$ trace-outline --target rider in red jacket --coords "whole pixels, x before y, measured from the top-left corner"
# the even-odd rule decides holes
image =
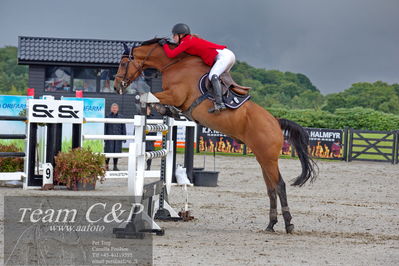
[[[174,49],[170,49],[165,39],[160,40],[159,43],[163,48],[168,57],[172,58],[183,52],[201,57],[204,63],[212,67],[208,77],[212,84],[215,101],[214,108],[209,109],[209,113],[218,112],[227,108],[226,107],[222,100],[222,92],[219,77],[223,72],[229,71],[235,62],[235,56],[226,46],[213,43],[191,34],[189,27],[185,24],[179,23],[174,26],[172,30],[173,36],[173,40],[179,45]]]

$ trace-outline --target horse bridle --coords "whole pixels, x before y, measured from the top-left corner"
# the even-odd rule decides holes
[[[125,88],[135,80],[133,80],[128,78],[127,76],[128,74],[129,64],[132,62],[137,71],[131,76],[135,76],[137,73],[141,73],[139,74],[142,75],[144,70],[143,67],[146,61],[152,53],[157,47],[158,46],[154,46],[149,52],[144,59],[141,64],[142,65],[138,65],[134,60],[134,48],[136,47],[132,47],[131,50],[128,55],[122,55],[122,58],[128,58],[128,60],[125,71],[124,76],[118,75],[115,76],[118,77],[122,79],[121,84]]]
[[[132,76],[135,76],[139,71],[140,75],[142,75],[144,70],[143,67],[146,61],[150,56],[155,49],[161,46],[154,46],[148,53],[141,63],[141,65],[138,65],[134,60],[134,48],[137,48],[132,46],[131,50],[128,55],[122,55],[122,58],[127,57],[128,57],[128,63],[127,63],[125,72],[123,76],[119,75],[116,75],[116,77],[122,78],[121,85],[125,88],[134,81],[134,80],[127,78],[130,61],[131,62],[133,63],[136,70]],[[161,73],[172,65],[182,60],[182,58],[175,59],[177,60],[171,62],[163,67],[159,70]]]

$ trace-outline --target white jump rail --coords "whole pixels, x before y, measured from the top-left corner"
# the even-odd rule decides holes
[[[135,119],[127,118],[84,118],[84,123],[102,123],[119,124],[124,123],[129,124],[133,124],[135,123]]]
[[[107,178],[128,178],[128,193],[136,198],[141,198],[143,194],[145,181],[146,178],[162,178],[166,189],[166,193],[170,194],[172,184],[173,164],[173,143],[171,131],[169,132],[174,125],[174,119],[166,119],[167,123],[162,119],[153,119],[149,120],[144,116],[135,115],[134,119],[117,118],[119,119],[101,118],[85,118],[86,123],[134,123],[134,136],[120,135],[82,135],[83,140],[91,139],[104,140],[133,140],[129,145],[129,152],[122,157],[128,157],[128,171],[113,172],[109,171],[105,174]],[[145,160],[162,158],[161,169],[159,170],[145,171]],[[159,141],[163,141],[163,149],[155,151],[145,152],[145,146],[146,141]],[[163,201],[162,208],[167,209],[173,217],[178,217],[176,211],[165,201]],[[161,132],[162,136],[145,136],[150,132]],[[113,158],[121,157],[123,153],[113,155],[105,153],[106,157]],[[156,210],[162,207],[156,204],[154,208],[154,215]],[[154,222],[153,227],[159,228]],[[188,122],[183,121],[186,127]]]
[[[130,140],[134,141],[129,146],[129,153],[102,153],[108,158],[128,158],[128,171],[106,171],[106,178],[128,178],[128,191],[136,196],[140,196],[142,193],[144,181],[145,178],[159,178],[161,175],[160,170],[151,171],[147,171],[143,168],[146,160],[166,157],[167,162],[165,183],[166,183],[167,192],[170,193],[171,186],[173,157],[173,145],[171,135],[167,141],[166,149],[147,152],[145,150],[145,141],[163,141],[163,135],[158,136],[146,136],[143,132],[162,132],[162,134],[167,134],[174,124],[174,120],[169,118],[169,124],[165,124],[163,119],[148,119],[144,116],[139,116],[137,115],[133,118],[84,118],[84,123],[134,124],[134,135],[82,135],[82,140]]]
[[[86,140],[134,140],[135,138],[135,136],[129,135],[82,135],[83,139]]]

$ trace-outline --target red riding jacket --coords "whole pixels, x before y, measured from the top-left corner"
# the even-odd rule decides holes
[[[170,58],[176,57],[179,53],[185,52],[192,55],[200,56],[207,65],[212,66],[216,57],[218,53],[217,53],[216,49],[223,49],[227,47],[225,46],[213,43],[203,39],[190,35],[186,35],[181,41],[179,45],[173,50],[166,44],[162,46],[167,56]]]

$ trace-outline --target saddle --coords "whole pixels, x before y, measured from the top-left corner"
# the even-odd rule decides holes
[[[234,81],[229,73],[223,73],[220,77],[222,88],[222,95],[223,101],[227,107],[232,109],[236,109],[248,100],[250,99],[249,90],[252,88],[239,85]],[[206,96],[209,99],[214,100],[211,92],[212,90],[212,85],[208,77],[209,73],[206,73],[200,78],[199,83],[199,88],[204,97]]]
[[[224,72],[219,76],[222,86],[222,91],[224,95],[229,89],[240,95],[248,95],[249,91],[252,88],[239,85],[234,81],[229,72]],[[209,79],[205,79],[207,80],[207,85],[206,83],[207,88],[210,88],[212,86],[211,83]]]

